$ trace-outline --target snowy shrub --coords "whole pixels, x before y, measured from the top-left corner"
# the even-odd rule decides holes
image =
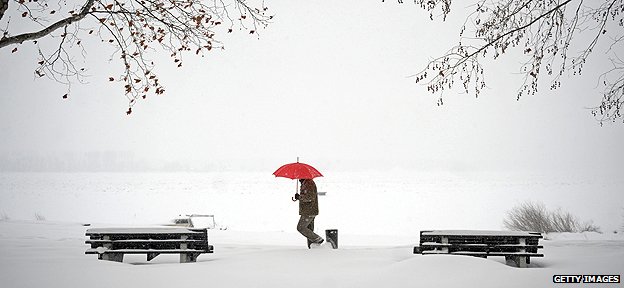
[[[551,213],[550,219],[552,227],[551,227],[553,231],[560,232],[575,232],[578,227],[578,222],[577,218],[570,213],[566,211],[561,211],[563,210],[559,209]]]
[[[44,221],[47,219],[44,216],[38,213],[35,213],[35,219],[38,221]]]
[[[556,232],[600,232],[600,228],[594,225],[590,222],[581,223],[577,217],[566,211],[560,209],[553,211],[548,211],[544,204],[532,202],[528,201],[517,206],[507,213],[507,217],[503,220],[503,224],[507,229],[521,231],[532,231],[545,233]]]
[[[4,212],[0,213],[0,221],[5,221],[10,220],[10,217],[3,211]]]
[[[552,231],[549,214],[544,205],[540,203],[526,202],[515,207],[507,213],[507,217],[503,221],[504,226],[510,230],[525,231],[548,232]]]
[[[602,233],[599,226],[597,226],[590,222],[586,222],[588,223],[585,223],[580,226],[579,227],[579,232],[593,232]]]

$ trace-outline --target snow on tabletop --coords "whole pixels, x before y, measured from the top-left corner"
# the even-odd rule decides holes
[[[536,236],[535,232],[513,231],[504,231],[482,230],[433,230],[431,231],[426,231],[422,233],[422,235],[433,236],[460,236],[458,235],[467,236]]]
[[[192,252],[199,253],[206,253],[206,250],[192,249],[107,249],[109,248],[99,249],[103,247],[99,247],[92,249],[87,249],[85,253],[88,254],[92,254],[96,253],[100,254],[109,253],[135,254],[158,253],[165,254],[163,253],[173,254],[188,253]]]
[[[189,230],[188,228],[168,227],[125,227],[121,228],[92,228],[86,230],[86,234],[183,234],[202,233],[204,232]]]

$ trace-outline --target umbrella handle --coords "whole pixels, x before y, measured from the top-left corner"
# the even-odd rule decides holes
[[[295,202],[297,201],[298,200],[293,197],[291,197],[291,199],[294,203]]]

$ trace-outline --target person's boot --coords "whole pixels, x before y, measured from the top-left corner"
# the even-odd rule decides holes
[[[312,248],[317,248],[321,246],[321,245],[324,241],[324,239],[320,237],[315,241],[310,243],[309,246],[310,250]]]

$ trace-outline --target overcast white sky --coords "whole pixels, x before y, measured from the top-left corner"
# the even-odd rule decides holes
[[[565,170],[614,170],[624,159],[621,149],[624,138],[624,124],[614,124],[600,127],[586,108],[598,104],[597,76],[607,59],[600,51],[593,55],[582,77],[564,79],[562,88],[551,93],[546,82],[539,95],[515,101],[521,78],[515,74],[521,59],[512,55],[490,66],[486,78],[490,87],[479,98],[452,92],[445,94],[445,106],[436,107],[436,97],[408,76],[420,71],[430,58],[445,52],[456,40],[466,10],[456,2],[447,22],[429,21],[428,14],[411,3],[348,0],[313,3],[309,1],[267,1],[267,5],[275,15],[274,22],[257,37],[242,33],[221,36],[226,48],[205,58],[186,56],[183,69],[174,69],[168,58],[159,63],[159,71],[167,93],[138,103],[130,117],[125,115],[127,101],[120,86],[107,82],[108,76],[120,74],[119,63],[106,60],[111,51],[104,43],[87,50],[88,84],[73,86],[69,99],[63,101],[64,87],[44,79],[34,80],[35,53],[29,44],[21,45],[17,54],[5,48],[0,53],[0,159],[16,159],[17,155],[38,155],[43,158],[66,157],[77,163],[85,153],[114,151],[138,161],[142,159],[157,166],[167,162],[182,163],[184,167],[243,169],[256,168],[272,170],[279,164],[294,161],[298,155],[302,162],[334,169],[389,167],[431,169]]]

